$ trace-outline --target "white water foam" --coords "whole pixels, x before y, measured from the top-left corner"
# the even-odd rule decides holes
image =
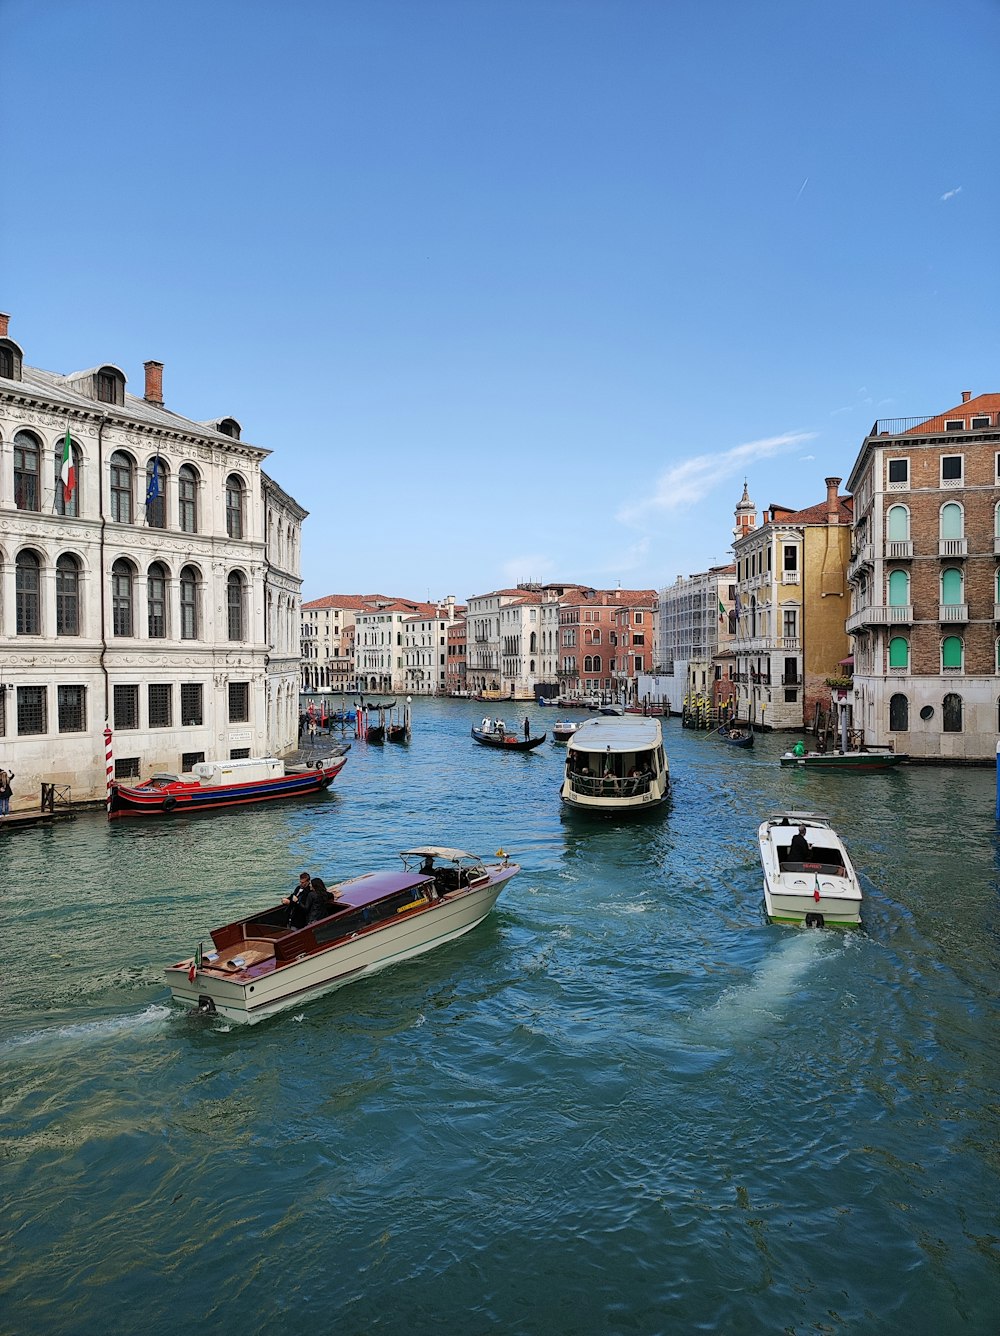
[[[135,1032],[147,1026],[161,1024],[173,1014],[172,1009],[162,1004],[151,1004],[140,1013],[104,1018],[100,1020],[32,1031],[0,1044],[0,1053],[45,1043],[79,1042],[100,1041],[117,1035]]]
[[[729,987],[701,1019],[712,1028],[724,1029],[727,1033],[752,1032],[782,1018],[788,1003],[796,996],[801,979],[830,953],[831,942],[822,930],[794,930],[794,936],[780,943],[755,972],[749,983]]]

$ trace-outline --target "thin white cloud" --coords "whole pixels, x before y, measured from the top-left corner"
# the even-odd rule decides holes
[[[616,551],[614,558],[603,564],[597,568],[600,574],[623,574],[644,565],[648,556],[650,545],[649,536],[644,536],[637,541],[621,551]]]
[[[940,196],[940,200],[943,202],[950,200],[962,192],[962,185],[945,192],[945,193]]]
[[[808,183],[809,178],[806,176],[801,185],[795,197],[795,202],[797,202],[802,195]]]
[[[815,456],[811,454],[803,455],[799,457],[801,462],[811,462],[815,460]]]
[[[693,505],[721,484],[742,473],[755,461],[790,452],[815,437],[816,433],[788,433],[745,443],[719,453],[695,456],[673,466],[660,476],[651,495],[642,501],[623,504],[615,517],[624,524],[639,524],[651,513],[670,512]]]

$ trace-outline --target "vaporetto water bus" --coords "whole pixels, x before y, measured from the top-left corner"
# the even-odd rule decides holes
[[[635,716],[600,716],[584,722],[568,741],[561,797],[568,808],[579,812],[620,814],[654,809],[666,801],[669,789],[669,768],[663,745],[660,719]]]

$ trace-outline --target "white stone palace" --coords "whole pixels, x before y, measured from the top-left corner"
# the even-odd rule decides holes
[[[104,728],[111,726],[117,778],[188,769],[196,761],[287,753],[297,746],[301,525],[307,513],[261,470],[269,451],[242,441],[240,424],[232,416],[198,423],[163,406],[161,362],[146,362],[143,398],[126,393],[126,374],[112,363],[66,376],[28,367],[0,314],[0,767],[14,772],[14,807],[37,805],[42,782],[65,786],[73,800],[98,799],[105,791]]]

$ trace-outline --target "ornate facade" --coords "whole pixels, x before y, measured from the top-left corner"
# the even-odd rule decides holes
[[[21,348],[8,336],[7,317],[0,315],[0,764],[16,773],[15,799],[22,805],[34,804],[43,781],[68,787],[74,800],[99,798],[105,791],[104,726],[112,728],[115,772],[119,778],[186,769],[197,760],[284,753],[296,746],[301,527],[306,512],[261,471],[269,451],[240,441],[240,424],[231,416],[199,424],[163,407],[161,363],[147,362],[143,398],[127,394],[125,373],[111,364],[66,376],[24,366]]]

